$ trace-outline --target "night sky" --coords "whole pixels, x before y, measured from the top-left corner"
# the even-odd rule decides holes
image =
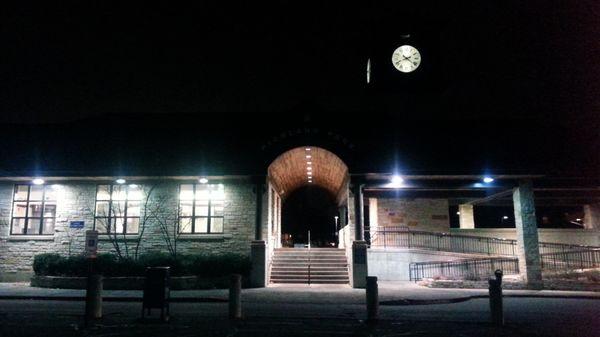
[[[105,2],[86,2],[8,6],[0,13],[2,49],[0,68],[0,168],[5,175],[50,173],[79,174],[184,174],[265,173],[270,160],[288,148],[305,144],[325,146],[341,156],[354,172],[386,172],[398,168],[404,172],[479,173],[483,171],[597,176],[600,171],[600,3],[596,1],[458,1],[380,2],[308,3],[304,1],[252,2],[199,2],[193,5]],[[423,66],[408,77],[391,69],[386,61],[405,34],[410,34],[410,42],[423,52]],[[367,87],[365,79],[366,58],[374,59],[374,82]]]

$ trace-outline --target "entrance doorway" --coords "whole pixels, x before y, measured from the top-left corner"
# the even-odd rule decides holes
[[[309,243],[309,234],[311,247],[330,248],[338,247],[338,224],[339,218],[338,207],[334,196],[323,187],[307,185],[299,188],[295,191],[285,200],[282,210],[282,247],[303,247]]]
[[[269,242],[273,248],[293,247],[300,248],[307,247],[309,242],[309,230],[311,247],[331,248],[346,247],[350,244],[349,228],[343,228],[346,224],[345,212],[348,202],[348,191],[349,177],[348,168],[344,162],[333,153],[323,148],[311,146],[303,146],[286,151],[275,159],[268,168],[269,201],[268,230]]]
[[[268,244],[270,249],[268,255],[270,261],[269,282],[273,284],[289,283],[302,284],[349,284],[347,252],[339,248],[350,247],[350,232],[344,216],[340,217],[340,213],[344,214],[348,203],[348,183],[349,179],[348,168],[341,159],[331,152],[319,147],[306,146],[288,150],[273,161],[268,170]]]

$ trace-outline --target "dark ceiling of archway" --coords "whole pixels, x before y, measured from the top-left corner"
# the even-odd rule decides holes
[[[268,176],[271,182],[276,186],[277,190],[284,198],[292,193],[299,188],[305,186],[313,184],[325,188],[333,197],[337,197],[347,181],[348,175],[348,168],[340,158],[333,153],[322,148],[321,147],[298,147],[285,152],[275,159],[268,169]],[[308,178],[307,167],[311,168],[311,179]]]

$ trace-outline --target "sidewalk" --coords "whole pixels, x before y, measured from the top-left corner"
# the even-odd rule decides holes
[[[247,289],[242,290],[243,302],[262,303],[350,304],[363,304],[365,300],[365,289],[353,289],[348,286],[306,285],[278,285],[265,288]],[[429,288],[409,282],[391,282],[379,281],[379,298],[382,305],[410,305],[459,302],[475,298],[484,298],[488,296],[488,291],[484,289],[463,289]],[[74,301],[85,300],[85,290],[67,289],[54,289],[30,287],[28,283],[0,283],[0,300],[15,299],[29,299]],[[600,293],[596,292],[537,290],[504,290],[504,297],[568,298],[579,299],[600,299]],[[216,289],[212,290],[197,290],[171,291],[171,301],[176,302],[226,302],[228,297],[228,289]],[[102,297],[106,301],[141,301],[143,294],[142,290],[105,290]]]

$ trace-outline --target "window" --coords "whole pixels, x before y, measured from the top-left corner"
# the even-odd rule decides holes
[[[142,194],[141,187],[137,185],[132,184],[130,185],[97,185],[95,216],[95,229],[101,233],[110,233],[127,234],[137,234],[139,230]]]
[[[55,187],[43,185],[16,185],[14,190],[13,207],[11,223],[11,234],[16,235],[53,235],[54,231],[56,212],[56,206],[57,192]]]
[[[191,234],[194,233],[223,233],[224,217],[224,190],[223,185],[199,184],[185,184],[180,185],[179,218],[179,232]]]

